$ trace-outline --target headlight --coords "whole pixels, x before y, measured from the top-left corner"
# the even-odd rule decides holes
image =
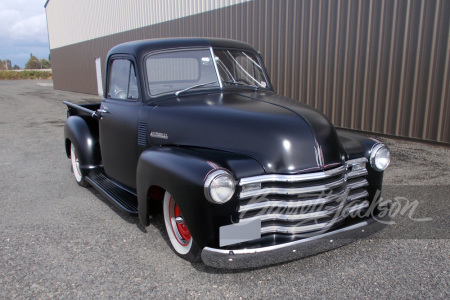
[[[389,165],[390,161],[390,152],[388,148],[383,144],[377,144],[372,150],[370,154],[370,163],[373,169],[377,170],[378,171],[382,171],[386,169]]]
[[[234,179],[231,174],[223,170],[217,170],[209,174],[205,181],[204,190],[205,195],[208,201],[221,204],[226,202],[231,199],[235,191],[235,183]]]

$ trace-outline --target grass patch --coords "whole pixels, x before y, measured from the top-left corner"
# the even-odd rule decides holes
[[[0,80],[14,80],[35,79],[52,79],[52,73],[47,71],[32,70],[16,71],[7,71],[3,70],[1,71],[0,72]]]

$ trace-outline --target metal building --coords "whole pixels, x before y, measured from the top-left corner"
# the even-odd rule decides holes
[[[132,40],[166,37],[206,36],[236,39],[249,43],[262,52],[277,92],[311,105],[328,116],[336,126],[346,128],[411,138],[450,143],[450,0],[208,0],[135,0],[131,1],[109,0],[47,0],[46,9],[55,89],[97,94],[95,59],[100,58],[103,70],[107,51],[114,45]]]

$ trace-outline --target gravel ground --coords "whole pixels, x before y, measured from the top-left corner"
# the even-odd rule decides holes
[[[0,299],[95,298],[188,298],[211,299],[269,298],[289,299],[306,298],[373,299],[449,299],[450,245],[449,239],[450,147],[381,137],[391,148],[393,155],[392,163],[385,175],[384,198],[416,204],[393,219],[395,223],[376,235],[341,248],[304,259],[259,269],[234,271],[212,269],[200,263],[191,264],[178,258],[168,247],[161,219],[156,219],[147,229],[140,226],[137,218],[128,217],[117,210],[94,190],[81,188],[75,183],[63,145],[63,128],[66,112],[62,99],[80,103],[99,100],[93,96],[52,90],[52,81],[0,81]]]

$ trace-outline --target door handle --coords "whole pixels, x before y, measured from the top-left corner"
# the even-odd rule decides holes
[[[110,113],[110,112],[104,109],[99,109],[95,111],[92,115],[95,119],[99,120],[101,119],[103,114]]]

